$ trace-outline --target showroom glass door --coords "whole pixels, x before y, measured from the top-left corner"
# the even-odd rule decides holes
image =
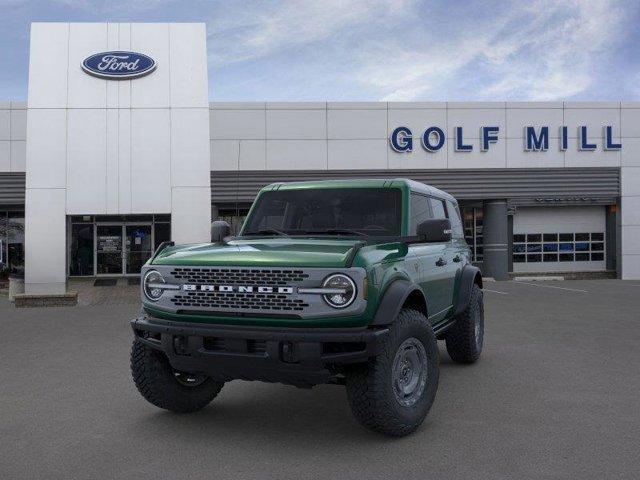
[[[96,266],[95,271],[97,275],[123,275],[123,229],[122,225],[106,225],[96,224],[96,252],[95,256]]]
[[[125,274],[139,274],[144,263],[153,255],[152,224],[137,224],[135,225],[124,225],[125,235],[124,237],[125,241],[124,249],[125,247],[124,264]]]

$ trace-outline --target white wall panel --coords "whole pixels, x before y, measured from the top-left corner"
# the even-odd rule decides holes
[[[239,156],[239,140],[212,140],[210,144],[211,154],[211,170],[237,170],[239,164],[238,160]]]
[[[620,123],[620,108],[565,108],[564,113],[564,123],[568,128],[568,134],[569,138],[578,138],[578,128],[586,125],[589,137],[599,138],[598,144],[602,146],[603,138],[603,127],[608,125],[613,127],[613,136],[620,136],[621,132]]]
[[[380,109],[357,110],[336,109],[327,111],[328,139],[385,139],[387,136],[387,111]]]
[[[376,140],[329,140],[328,145],[328,168],[337,170],[352,169],[387,169],[387,141],[384,139]]]
[[[640,195],[636,196],[626,196],[621,207],[621,224],[624,226],[640,225]]]
[[[68,84],[68,108],[106,108],[106,87],[107,81],[89,75],[82,70],[81,65],[84,59],[93,54],[108,51],[107,34],[107,25],[95,23],[71,23],[69,29],[69,47]]]
[[[168,108],[170,104],[170,58],[169,35],[169,25],[165,23],[132,23],[131,28],[131,50],[140,53],[146,54],[155,60],[157,66],[154,72],[131,81],[131,108]],[[192,86],[184,84],[183,88],[189,88]]]
[[[223,139],[266,139],[265,118],[265,110],[210,110],[210,135],[212,140]]]
[[[0,172],[11,172],[11,141],[4,141],[0,140]]]
[[[7,140],[11,140],[11,111],[8,109],[0,109],[0,141]]]
[[[327,140],[267,140],[266,145],[266,161],[267,169],[280,170],[294,169],[299,170],[322,170],[327,169]]]
[[[622,141],[623,143],[621,153],[621,166],[636,166],[640,167],[640,138],[623,138]]]
[[[624,196],[640,196],[640,167],[626,167],[621,169],[621,194],[624,198]]]
[[[118,103],[120,108],[131,108],[131,80],[119,80],[121,81],[115,82],[118,88]],[[118,23],[118,49],[121,50],[127,51],[131,50],[131,23]]]
[[[105,86],[106,88],[106,104],[107,108],[119,108],[119,90],[118,81],[107,81]],[[107,23],[107,51],[120,50],[126,50],[119,47],[119,23]]]
[[[447,102],[387,102],[388,108],[390,110],[401,109],[399,110],[414,109],[447,109]]]
[[[105,209],[107,214],[116,214],[120,213],[119,208],[119,157],[119,113],[117,109],[106,109],[106,145],[105,168]]]
[[[578,150],[576,145],[572,145],[575,139],[569,139],[569,147],[565,153],[565,167],[594,167],[609,166],[613,167],[620,166],[620,151],[604,151],[602,148],[602,138],[588,138],[589,143],[598,143],[598,148],[594,151],[582,151]],[[620,139],[614,139],[617,143]]]
[[[640,225],[624,225],[621,227],[621,231],[623,250],[623,254],[628,255],[640,255]]]
[[[26,141],[11,141],[11,172],[26,172]]]
[[[621,275],[622,280],[635,280],[640,279],[640,255],[623,254],[622,256]]]
[[[273,110],[326,110],[327,104],[326,102],[266,102],[266,108]]]
[[[106,214],[106,190],[107,186],[106,169],[106,142],[107,138],[106,109],[69,109],[68,114],[67,175],[67,213],[72,214]]]
[[[172,236],[172,240],[178,244],[210,242],[211,236],[210,232],[211,212],[211,194],[210,187],[174,187],[172,194],[172,223],[171,228]]]
[[[266,114],[266,127],[267,139],[281,139],[285,140],[298,139],[325,139],[327,130],[326,125],[327,120],[326,111],[317,109],[311,110],[284,110],[280,109],[272,110],[267,109]]]
[[[413,169],[436,168],[447,168],[447,152],[446,145],[437,152],[427,152],[419,145],[410,152],[396,152],[389,147],[387,141],[388,154],[388,167],[391,169]]]
[[[171,108],[171,180],[172,186],[194,186],[209,187],[210,181],[209,123],[209,108],[191,108],[185,109]]]
[[[24,109],[17,110],[12,108],[11,113],[11,140],[26,140],[26,125],[27,111]]]
[[[534,151],[524,151],[524,138],[506,138],[507,149],[506,156],[507,164],[507,168],[559,168],[564,167],[564,152],[559,150],[559,140],[556,138],[550,138],[549,143],[549,150],[540,152]]]
[[[621,108],[621,130],[616,133],[619,134],[623,137],[629,137],[640,138],[640,108]]]
[[[131,173],[132,213],[165,213],[171,211],[171,173],[170,150],[170,109],[133,109],[131,115]]]
[[[171,64],[170,79],[171,107],[203,107],[208,108],[208,87],[206,38],[205,25],[201,23],[197,24],[170,24],[170,58]]]
[[[240,140],[239,165],[239,169],[244,170],[266,170],[266,140]]]
[[[539,127],[544,126],[549,126],[549,138],[558,138],[560,135],[560,128],[563,124],[563,112],[562,108],[547,109],[537,108],[507,108],[506,113],[506,130],[505,134],[507,138],[523,138],[524,134],[524,127],[529,126],[536,127],[536,132],[539,132]]]
[[[30,37],[29,75],[28,98],[29,108],[65,108],[67,104],[67,77],[69,40],[68,36],[69,30],[69,23],[32,23]]]
[[[387,110],[387,102],[359,102],[327,102],[326,106],[328,110],[355,110],[359,111],[364,110]]]
[[[456,152],[454,149],[455,141],[451,140],[447,142],[448,154],[448,168],[506,168],[506,157],[505,140],[500,132],[498,142],[490,145],[488,151],[480,151],[480,141],[478,137],[464,139],[465,144],[469,144],[473,146],[473,150],[469,152]]]
[[[27,294],[54,293],[64,293],[66,280],[66,253],[65,189],[27,189],[26,196],[25,241],[25,262],[27,267],[25,273],[25,290]]]
[[[118,203],[119,213],[124,214],[131,213],[132,209],[132,204],[131,199],[132,195],[131,184],[131,110],[127,109],[120,109],[118,112]]]
[[[27,118],[28,126],[28,138],[26,150],[27,162],[27,171],[26,184],[27,188],[66,188],[67,127],[66,110],[62,109],[30,109]]]

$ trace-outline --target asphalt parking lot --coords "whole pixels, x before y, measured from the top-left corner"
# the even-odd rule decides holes
[[[471,366],[454,365],[441,346],[441,372],[438,396],[425,424],[412,436],[394,440],[364,430],[352,418],[342,386],[324,386],[305,391],[293,387],[236,381],[225,386],[220,396],[201,413],[183,416],[159,410],[142,400],[131,381],[128,358],[131,336],[127,320],[139,309],[136,305],[92,306],[52,309],[14,309],[0,296],[0,477],[9,479],[204,478],[440,479],[553,479],[637,478],[640,468],[640,282],[608,280],[525,283],[499,282],[485,284],[486,322],[485,350],[479,363]]]

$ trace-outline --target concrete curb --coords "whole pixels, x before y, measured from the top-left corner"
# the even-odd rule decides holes
[[[41,295],[23,294],[16,294],[14,303],[16,308],[45,307],[76,306],[78,295],[76,291],[71,291],[64,294]]]

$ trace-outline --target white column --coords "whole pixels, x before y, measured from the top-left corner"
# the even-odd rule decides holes
[[[66,256],[65,189],[45,188],[28,188],[26,192],[25,245],[25,293],[30,294],[60,294],[66,292]]]
[[[621,128],[622,140],[621,163],[621,253],[621,279],[636,280],[640,279],[640,102],[621,102]]]
[[[621,200],[621,243],[622,253],[621,278],[628,280],[636,280],[640,279],[640,166],[622,167],[621,170],[622,195]]]

